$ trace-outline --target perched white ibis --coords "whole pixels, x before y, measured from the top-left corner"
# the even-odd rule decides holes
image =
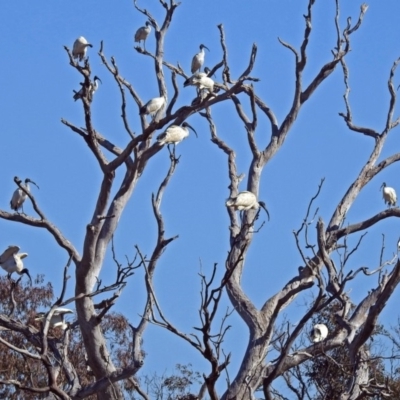
[[[25,187],[26,193],[20,188],[16,189],[13,194],[12,198],[10,202],[11,209],[17,211],[21,208],[23,213],[23,204],[27,196],[26,192],[28,192],[30,192],[30,188],[29,183],[31,183],[35,185],[35,186],[39,188],[37,184],[28,178],[25,179],[25,184],[21,186]]]
[[[198,72],[194,74],[190,77],[185,80],[183,86],[186,87],[190,85],[197,87],[197,92],[198,96],[192,102],[192,106],[195,106],[201,103],[206,98],[209,100],[213,98],[214,88],[214,81],[210,77],[210,72],[211,72],[209,68],[205,67],[203,72]]]
[[[213,93],[214,89],[214,82],[210,77],[206,76],[203,76],[199,77],[194,77],[192,81],[192,85],[196,86],[199,92],[200,91],[204,89],[208,91],[209,93]]]
[[[98,81],[102,82],[100,78],[96,76],[94,76],[93,82],[91,82],[89,87],[88,94],[88,100],[91,101],[92,101],[94,92],[98,89],[99,86]],[[81,98],[83,98],[83,87],[77,92],[75,90],[73,98],[75,101]],[[82,86],[84,85],[81,83]]]
[[[87,50],[87,47],[93,47],[83,36],[79,36],[75,41],[73,46],[72,55],[74,59],[79,59],[77,60],[81,61],[85,58]]]
[[[270,218],[269,213],[264,202],[262,201],[258,201],[256,196],[250,191],[244,191],[239,193],[236,197],[229,198],[226,202],[226,206],[232,207],[236,210],[242,211],[243,210],[257,209],[261,206],[266,212],[268,217],[268,221]]]
[[[384,182],[381,187],[383,190],[383,198],[385,202],[386,205],[387,203],[389,207],[397,205],[396,204],[397,200],[397,196],[395,190],[392,188],[387,186],[385,182]]]
[[[148,20],[145,24],[145,26],[139,28],[136,32],[134,38],[135,42],[139,42],[139,46],[140,44],[140,42],[143,41],[143,45],[145,50],[145,42],[151,31],[151,25],[149,21]]]
[[[322,341],[325,340],[328,334],[328,329],[326,325],[324,324],[316,324],[311,331],[310,334],[312,342],[317,343]]]
[[[193,75],[185,80],[183,85],[184,87],[191,86],[195,86],[195,82],[194,84],[195,80],[196,82],[203,77],[206,77],[207,75],[207,73],[203,72],[198,72]]]
[[[53,328],[59,327],[64,330],[67,328],[67,324],[65,321],[65,315],[68,314],[74,314],[73,310],[71,310],[67,308],[61,308],[61,307],[55,309],[52,316],[50,320],[50,327]],[[42,312],[38,313],[36,317],[35,316],[35,321],[44,321],[46,317],[46,313]]]
[[[165,97],[157,97],[148,101],[145,105],[140,108],[140,110],[139,114],[142,115],[150,115],[154,117],[157,113],[163,109],[166,103],[166,101]]]
[[[194,74],[195,72],[200,70],[204,62],[205,57],[205,53],[204,49],[206,48],[209,52],[209,49],[203,44],[201,44],[200,47],[200,52],[195,55],[192,60],[191,67],[191,73]]]
[[[204,71],[205,72],[197,72],[192,75],[192,76],[185,80],[183,86],[186,87],[190,85],[194,86],[194,80],[197,80],[203,77],[208,77],[210,72],[211,72],[209,68],[205,66]]]
[[[177,125],[170,125],[165,131],[157,137],[157,141],[158,141],[160,145],[169,144],[175,144],[175,145],[179,143],[189,135],[189,128],[193,130],[197,138],[197,133],[194,128],[186,122],[182,122],[181,126]]]
[[[28,269],[24,268],[23,264],[22,259],[28,256],[28,253],[17,253],[21,249],[17,246],[9,246],[0,256],[0,265],[8,274],[8,278],[11,278],[12,273],[16,273],[19,275],[25,274],[29,277],[31,284],[32,282],[31,277],[29,273]]]

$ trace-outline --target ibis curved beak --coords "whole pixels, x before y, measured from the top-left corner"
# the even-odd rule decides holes
[[[260,207],[262,207],[266,212],[268,217],[268,221],[270,220],[270,216],[268,211],[266,207],[266,204],[262,201],[259,202]]]
[[[186,122],[186,126],[192,130],[195,134],[197,138],[198,138],[198,137],[197,133],[193,127]]]
[[[27,178],[27,180],[25,181],[29,182],[33,184],[39,189],[39,187],[36,183],[31,180],[32,179]]]
[[[202,48],[206,48],[209,52],[210,51],[207,46],[206,47],[203,43],[201,46]]]
[[[97,76],[94,76],[94,81],[98,80],[102,83],[101,79]]]
[[[30,280],[30,284],[32,285],[32,280],[30,275],[28,269],[24,268],[21,272],[21,274],[24,273],[28,276]]]

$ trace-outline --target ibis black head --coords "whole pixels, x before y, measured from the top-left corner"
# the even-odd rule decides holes
[[[265,202],[261,201],[259,202],[259,206],[263,208],[266,212],[268,217],[268,221],[270,220],[270,216],[268,210],[267,210]]]
[[[152,27],[151,26],[151,25],[150,21],[146,21],[145,25],[148,26]]]
[[[380,188],[381,189],[386,187],[387,186],[385,182],[383,182]]]
[[[147,108],[145,104],[144,106],[142,106],[139,110],[139,115],[143,115],[146,114]]]
[[[201,49],[206,48],[209,52],[210,50],[203,44],[200,45],[200,50],[203,50]]]
[[[39,186],[34,182],[30,179],[28,178],[25,179],[25,184],[31,183],[34,184],[39,190]]]
[[[193,127],[189,125],[189,122],[188,124],[185,120],[185,122],[183,122],[181,126],[184,127],[190,128],[195,134],[197,138],[198,137],[197,133]]]
[[[97,76],[94,76],[94,79],[92,80],[97,81],[97,80],[100,81],[102,83],[101,79]]]
[[[215,74],[210,75],[211,69],[207,67],[204,67],[204,73],[206,73],[208,77],[213,76],[215,76]]]
[[[31,277],[27,268],[25,268],[21,270],[20,274],[22,275],[24,273],[28,276],[30,280],[30,284],[32,285],[32,281]]]

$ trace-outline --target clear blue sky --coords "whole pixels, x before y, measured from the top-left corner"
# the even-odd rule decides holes
[[[134,51],[133,34],[145,21],[144,16],[135,11],[131,1],[80,1],[56,2],[23,0],[3,3],[0,18],[2,69],[0,76],[0,130],[3,142],[0,163],[0,209],[9,210],[9,202],[15,187],[13,176],[32,178],[41,188],[32,188],[38,203],[47,216],[81,252],[86,223],[90,220],[101,177],[95,160],[82,140],[60,123],[62,117],[82,127],[83,116],[81,103],[72,101],[73,90],[80,89],[81,77],[69,64],[63,45],[70,47],[78,36],[84,35],[94,46],[89,52],[93,75],[98,75],[103,83],[95,95],[92,107],[95,128],[117,145],[122,146],[129,141],[121,123],[119,91],[97,55],[101,39],[107,56],[114,56],[123,76],[131,82],[143,100],[159,96],[152,62]],[[321,86],[302,111],[281,151],[268,165],[263,174],[260,196],[267,204],[272,219],[256,237],[248,257],[242,284],[258,307],[296,274],[301,260],[291,232],[300,226],[308,203],[322,177],[326,178],[322,193],[317,202],[320,216],[327,222],[339,200],[357,175],[372,148],[372,140],[348,131],[338,113],[344,111],[342,74],[338,68]],[[224,203],[229,194],[226,158],[211,142],[207,124],[200,116],[192,116],[188,122],[198,131],[199,139],[192,135],[176,148],[181,158],[175,175],[165,194],[162,210],[165,216],[167,236],[179,235],[179,239],[169,246],[158,266],[154,286],[165,314],[187,334],[197,323],[200,284],[198,274],[201,264],[204,272],[209,272],[214,262],[218,263],[222,273],[229,240],[228,217]],[[184,0],[177,11],[165,43],[165,60],[181,64],[188,74],[191,60],[201,42],[208,47],[205,64],[211,67],[222,59],[217,24],[224,24],[232,74],[234,78],[246,67],[252,44],[258,45],[257,61],[252,75],[260,78],[255,91],[271,106],[281,123],[290,106],[294,87],[293,55],[278,43],[278,37],[298,47],[302,39],[307,2],[290,0],[208,0],[198,1]],[[400,55],[399,2],[395,0],[372,0],[361,29],[352,36],[352,51],[347,59],[350,70],[351,101],[355,123],[381,130],[385,123],[388,100],[387,80],[393,61]],[[116,251],[122,261],[127,254],[132,259],[136,243],[145,254],[150,254],[155,240],[156,227],[150,205],[151,193],[156,191],[166,172],[169,156],[164,148],[150,163],[123,215],[116,237]],[[59,291],[67,256],[47,232],[0,220],[0,250],[14,243],[30,254],[25,263],[33,276],[43,272]],[[209,370],[189,346],[159,328],[150,327],[144,336],[144,349],[148,354],[143,372],[171,370],[176,363],[191,363],[203,373]],[[305,84],[330,57],[335,44],[334,1],[323,0],[315,5]],[[250,157],[245,131],[230,103],[213,108],[218,134],[237,151],[238,170],[247,174]],[[398,165],[393,165],[365,188],[348,213],[348,223],[368,218],[384,208],[380,187],[383,181],[400,191]],[[397,221],[389,220],[370,229],[361,250],[353,260],[354,269],[362,265],[372,268],[378,266],[381,234],[387,235],[386,257],[391,258],[400,233]],[[115,309],[135,324],[143,307],[143,276],[138,272],[130,281]],[[233,327],[227,336],[225,352],[234,351],[229,376],[234,376],[247,341],[247,329],[234,314],[229,322]],[[361,2],[343,1],[341,12],[342,28],[348,15],[357,20]],[[259,144],[266,144],[270,137],[269,124],[261,116],[256,138]],[[161,22],[164,10],[157,1],[138,1]],[[355,300],[377,283],[373,277],[352,289]],[[115,265],[108,257],[101,276],[105,284],[115,277]],[[384,153],[385,157],[400,150],[400,139],[394,131]],[[194,88],[182,88],[178,107],[195,98]],[[134,129],[140,131],[137,106],[129,102],[130,120]],[[297,314],[302,300],[298,300],[286,311],[289,318]],[[388,305],[387,322],[397,300],[396,293]],[[147,41],[147,48],[153,51],[155,42],[153,32]],[[67,290],[72,296],[74,273]],[[25,212],[32,213],[31,205],[26,205]],[[240,188],[247,189],[245,179]]]

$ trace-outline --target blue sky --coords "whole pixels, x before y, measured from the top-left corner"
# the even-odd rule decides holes
[[[81,252],[86,225],[90,220],[101,177],[96,162],[80,138],[59,122],[62,117],[82,127],[83,115],[81,103],[72,101],[73,90],[80,89],[81,77],[69,64],[63,45],[70,47],[78,36],[84,35],[94,46],[89,52],[93,75],[98,75],[103,83],[95,95],[92,107],[95,128],[120,147],[129,142],[121,121],[118,89],[97,55],[101,39],[107,57],[114,56],[122,75],[131,82],[144,101],[159,96],[152,61],[134,51],[133,34],[145,21],[144,16],[136,12],[131,1],[84,1],[54,2],[26,1],[4,2],[0,16],[1,52],[4,66],[0,75],[0,95],[2,146],[0,208],[7,210],[15,185],[12,177],[31,178],[41,187],[32,189],[42,210]],[[301,224],[309,200],[315,193],[321,178],[326,178],[318,204],[319,214],[327,223],[336,205],[358,173],[372,149],[372,139],[348,131],[338,113],[345,110],[342,98],[344,90],[341,72],[338,68],[321,86],[302,110],[282,149],[267,166],[262,177],[260,198],[267,203],[271,219],[256,237],[248,255],[243,285],[258,307],[296,274],[301,261],[292,234]],[[165,314],[181,329],[188,333],[197,323],[200,284],[198,271],[209,272],[216,261],[222,273],[229,242],[228,216],[224,203],[229,194],[226,158],[211,142],[207,124],[200,116],[192,116],[188,121],[199,132],[198,140],[193,134],[176,148],[181,158],[176,172],[165,194],[163,205],[167,236],[179,235],[179,239],[169,246],[159,264],[155,280],[155,289]],[[267,102],[281,123],[289,109],[294,89],[294,56],[277,42],[279,37],[297,47],[302,39],[307,2],[290,0],[238,0],[196,1],[184,0],[176,12],[165,43],[165,59],[172,63],[179,62],[188,74],[191,60],[201,42],[208,46],[205,65],[214,66],[222,57],[217,24],[224,24],[231,72],[235,78],[246,67],[252,44],[258,45],[257,61],[252,75],[261,79],[255,85],[257,94]],[[371,0],[362,28],[352,36],[352,50],[347,59],[350,72],[351,102],[355,123],[380,130],[384,127],[389,97],[387,84],[390,68],[400,53],[398,19],[400,4],[397,0]],[[134,255],[134,245],[139,245],[144,254],[150,254],[155,241],[156,227],[152,214],[150,199],[165,175],[169,158],[165,148],[150,162],[125,211],[115,238],[117,254],[121,260]],[[59,291],[67,257],[47,232],[0,220],[0,248],[15,244],[30,254],[25,263],[33,275],[43,272]],[[171,370],[176,363],[191,363],[202,372],[208,368],[188,345],[157,327],[150,327],[144,338],[144,348],[148,355],[143,372]],[[331,49],[335,46],[334,1],[318,1],[314,9],[312,32],[304,81],[306,85],[323,64],[331,59]],[[231,104],[219,104],[213,110],[218,134],[237,151],[238,171],[247,174],[250,158],[245,131]],[[384,208],[380,187],[383,181],[400,190],[397,165],[393,165],[365,187],[348,214],[348,223],[368,218]],[[385,234],[387,259],[393,254],[400,232],[394,219],[371,228],[359,253],[354,257],[352,267],[378,266],[381,235]],[[115,309],[135,323],[142,311],[144,298],[143,277],[139,271],[130,281]],[[247,341],[247,329],[234,314],[228,322],[233,326],[226,339],[226,352],[234,350],[230,374],[233,378]],[[348,15],[356,22],[361,2],[342,2],[341,27]],[[269,123],[261,115],[256,140],[265,145],[270,138]],[[163,9],[157,1],[138,1],[161,23]],[[400,151],[400,140],[395,130],[388,141],[383,156]],[[195,98],[194,88],[182,88],[183,80],[179,78],[181,94],[177,107]],[[104,283],[115,278],[115,267],[108,256],[101,275]],[[376,283],[373,277],[352,289],[355,300]],[[133,129],[140,131],[137,105],[130,101],[128,108]],[[396,292],[384,314],[386,322],[391,322],[398,297]],[[286,310],[289,317],[299,314],[300,300]],[[147,49],[154,50],[153,32],[147,41]],[[74,293],[72,273],[68,294]],[[165,71],[171,97],[170,73]],[[31,205],[26,205],[25,212],[32,213]],[[245,179],[240,189],[247,189]]]

